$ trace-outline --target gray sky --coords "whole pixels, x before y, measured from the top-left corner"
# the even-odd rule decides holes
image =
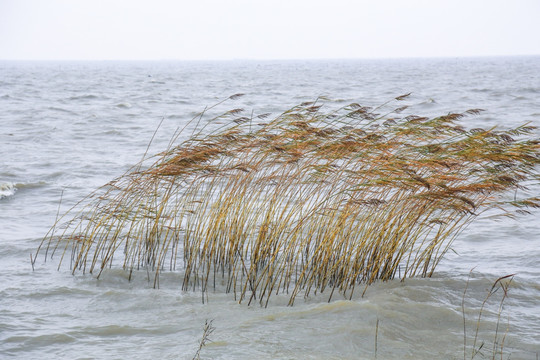
[[[512,55],[540,55],[540,0],[344,0],[191,0],[0,0],[0,59],[80,60],[223,59],[301,59],[324,58],[365,58]]]

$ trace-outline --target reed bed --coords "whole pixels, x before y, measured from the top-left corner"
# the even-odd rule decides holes
[[[363,290],[374,281],[415,276],[430,277],[456,237],[473,219],[488,210],[499,210],[499,215],[512,216],[531,207],[540,207],[540,197],[517,198],[517,194],[525,194],[526,186],[539,181],[540,141],[531,135],[535,128],[527,125],[505,130],[479,128],[467,130],[458,122],[462,117],[480,114],[479,108],[432,118],[404,114],[407,106],[396,107],[408,94],[375,108],[353,103],[338,108],[322,104],[330,101],[323,98],[301,104],[273,117],[266,114],[245,116],[243,109],[234,109],[209,118],[210,107],[173,135],[169,147],[161,153],[143,160],[126,173],[97,190],[61,217],[43,240],[38,250],[47,256],[60,255],[59,265],[68,258],[73,272],[80,271],[99,275],[116,261],[128,272],[145,269],[158,287],[160,272],[184,267],[183,290],[201,290],[203,299],[217,286],[233,294],[237,301],[267,305],[272,294],[287,293],[291,306],[297,296],[327,291],[330,300],[337,292],[350,299],[358,286]]]

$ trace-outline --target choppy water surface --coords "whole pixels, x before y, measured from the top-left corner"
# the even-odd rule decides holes
[[[298,299],[294,307],[286,307],[288,297],[273,297],[268,309],[236,303],[231,294],[211,293],[208,304],[201,304],[201,293],[180,291],[182,272],[163,274],[160,290],[153,289],[142,271],[130,283],[122,270],[112,269],[97,281],[92,275],[71,274],[66,266],[57,271],[57,262],[38,258],[34,272],[29,260],[59,212],[65,211],[92,190],[121,174],[142,157],[153,133],[163,119],[150,152],[164,149],[172,132],[206,107],[236,93],[246,93],[243,98],[223,105],[223,110],[241,107],[247,111],[279,113],[296,104],[324,95],[344,103],[355,101],[365,105],[378,105],[403,93],[413,92],[408,102],[417,115],[437,115],[474,108],[487,109],[481,116],[463,119],[466,127],[514,126],[527,121],[540,127],[540,57],[504,58],[361,61],[334,61],[127,63],[0,63],[0,272],[0,358],[191,359],[196,352],[206,318],[213,319],[213,342],[203,349],[200,357],[216,359],[371,359],[463,359],[464,341],[467,345],[466,358],[470,358],[477,328],[477,348],[484,344],[475,358],[492,358],[495,337],[504,350],[503,358],[538,359],[540,348],[540,211],[515,221],[476,221],[458,238],[433,278],[379,283],[370,287],[364,296],[349,301],[336,298],[327,304],[327,294]],[[490,288],[498,277],[516,273],[499,317],[500,292],[489,300],[477,327],[478,315]]]

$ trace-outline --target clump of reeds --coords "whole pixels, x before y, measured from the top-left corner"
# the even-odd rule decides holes
[[[355,103],[326,111],[320,99],[295,106],[272,119],[268,114],[244,116],[242,109],[235,109],[208,120],[202,114],[190,124],[196,126],[188,140],[175,144],[182,131],[175,133],[167,150],[133,167],[131,171],[102,187],[68,212],[69,221],[61,233],[52,229],[38,249],[50,255],[60,252],[60,263],[67,255],[73,270],[100,274],[117,259],[128,272],[142,268],[152,272],[157,287],[161,270],[173,270],[182,260],[185,270],[183,289],[200,289],[204,295],[219,282],[240,301],[267,303],[271,294],[289,293],[291,305],[299,293],[329,292],[330,299],[336,291],[350,298],[357,286],[397,277],[430,276],[458,233],[477,216],[488,209],[500,209],[504,215],[511,215],[510,208],[540,207],[540,197],[507,200],[503,195],[524,189],[527,184],[538,179],[537,165],[540,161],[540,141],[529,137],[535,127],[524,125],[509,130],[485,129],[466,129],[457,123],[459,119],[480,113],[478,109],[431,118],[403,114],[404,107],[392,108],[390,102],[374,109]],[[228,124],[212,131],[207,130],[219,122]],[[408,96],[404,95],[394,99],[399,102]]]

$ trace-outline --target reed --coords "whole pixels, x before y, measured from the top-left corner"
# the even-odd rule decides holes
[[[481,113],[478,109],[431,118],[403,114],[407,106],[397,107],[394,103],[406,100],[408,93],[374,109],[355,103],[327,110],[324,98],[300,104],[272,118],[266,114],[244,116],[242,109],[234,109],[212,117],[207,109],[172,137],[169,147],[161,153],[143,160],[129,171],[89,195],[60,218],[43,240],[38,250],[47,256],[60,255],[59,265],[68,258],[73,272],[80,271],[99,275],[116,260],[129,272],[144,269],[153,275],[154,286],[159,286],[160,271],[173,270],[183,262],[184,272],[182,289],[201,289],[203,302],[209,291],[221,285],[240,302],[267,304],[272,294],[287,293],[292,305],[298,295],[327,291],[330,300],[336,292],[350,299],[357,286],[365,287],[375,281],[416,276],[430,277],[456,237],[470,222],[485,211],[498,210],[500,216],[513,216],[532,207],[540,207],[540,197],[509,198],[508,194],[525,193],[526,187],[539,181],[540,141],[531,137],[534,127],[526,125],[511,129],[466,129],[458,123],[461,118]],[[177,141],[190,132],[187,140]]]
[[[199,346],[197,351],[192,359],[193,360],[200,360],[200,354],[202,350],[207,344],[208,343],[212,341],[210,337],[215,330],[215,328],[212,324],[213,320],[206,320],[203,329],[203,334],[201,339],[199,343]]]
[[[509,295],[509,288],[514,278],[515,274],[511,274],[500,277],[493,283],[480,307],[476,323],[472,345],[467,344],[466,320],[465,305],[465,297],[468,287],[472,271],[471,269],[463,295],[461,304],[463,317],[463,333],[464,337],[463,350],[463,356],[464,360],[468,358],[467,353],[470,347],[471,353],[471,359],[473,359],[478,355],[483,357],[489,356],[490,359],[494,360],[497,358],[503,359],[505,342],[508,331],[508,324],[503,334],[500,333],[501,321],[504,303]],[[493,337],[491,346],[491,350],[487,349],[490,341],[480,340],[479,335],[481,321],[488,302],[499,291],[498,308],[496,315],[496,325],[493,331]]]

